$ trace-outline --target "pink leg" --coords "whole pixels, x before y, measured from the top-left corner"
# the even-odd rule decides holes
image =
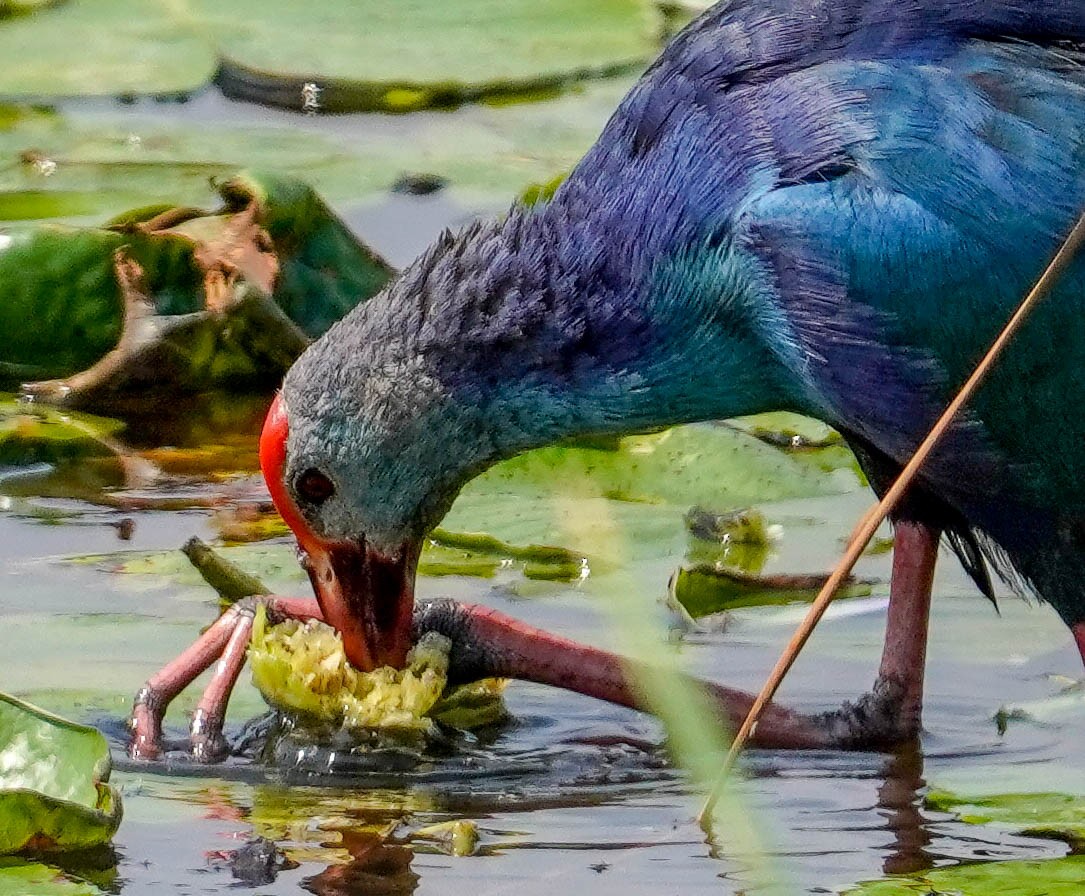
[[[129,756],[134,759],[156,759],[161,753],[162,721],[169,703],[217,660],[222,659],[198,707],[192,723],[193,749],[198,759],[212,759],[211,753],[221,748],[221,730],[226,704],[244,661],[246,648],[257,601],[264,603],[273,618],[323,619],[313,598],[261,597],[242,600],[228,609],[186,650],[149,679],[136,695],[130,720]]]
[[[1083,662],[1085,664],[1085,622],[1077,622],[1072,627],[1072,632]]]
[[[190,744],[193,758],[200,762],[213,762],[225,757],[229,751],[229,747],[223,735],[226,707],[234,687],[246,660],[247,650],[253,627],[254,617],[253,613],[244,613],[238,616],[237,622],[217,663],[211,679],[194,711],[190,727]]]
[[[877,685],[890,693],[899,694],[898,723],[902,737],[913,737],[920,731],[931,596],[940,532],[920,523],[899,522],[894,525],[894,544],[892,578],[885,640]]]
[[[893,575],[884,652],[874,692],[841,709],[811,717],[771,704],[759,722],[750,743],[759,747],[793,749],[827,748],[879,748],[914,739],[920,729],[930,597],[940,532],[917,523],[903,522],[895,526]],[[437,630],[453,639],[452,674],[463,681],[486,676],[519,678],[570,690],[622,705],[645,709],[635,682],[639,677],[655,674],[651,666],[622,658],[533,628],[489,608],[438,601],[416,609],[415,630]],[[753,700],[750,694],[713,683],[692,680],[714,702],[719,720],[734,729],[745,717]]]
[[[487,676],[517,678],[566,689],[632,708],[646,709],[636,682],[659,672],[650,665],[628,659],[539,630],[490,608],[438,600],[416,608],[415,631],[438,631],[453,639],[451,678],[467,681]],[[831,733],[816,719],[773,705],[767,709],[757,728],[754,742],[761,747],[792,749],[832,747]],[[751,694],[697,679],[689,679],[689,683],[703,692],[714,705],[719,722],[734,730],[743,721],[754,699]]]

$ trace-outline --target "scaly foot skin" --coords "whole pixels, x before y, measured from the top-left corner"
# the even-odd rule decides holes
[[[460,684],[488,677],[507,677],[547,684],[644,711],[635,682],[637,675],[654,674],[651,667],[540,630],[486,607],[438,599],[415,607],[413,626],[415,640],[433,630],[452,640],[450,682]],[[227,702],[243,665],[256,607],[263,603],[271,620],[324,620],[314,599],[267,596],[244,599],[229,609],[185,652],[149,679],[137,695],[130,722],[129,756],[138,759],[156,760],[162,752],[162,720],[169,703],[201,673],[215,664],[215,672],[199,703],[191,724],[189,748],[194,761],[216,762],[229,755],[229,746],[222,732]],[[810,716],[772,705],[765,711],[750,745],[775,749],[879,749],[913,739],[918,729],[901,722],[900,701],[905,689],[880,681],[871,694],[834,712]],[[718,721],[732,730],[742,721],[753,702],[753,695],[690,677],[689,683],[704,692],[715,706]]]
[[[229,754],[229,746],[222,733],[227,703],[245,660],[248,643],[257,606],[264,605],[272,623],[290,618],[302,620],[324,620],[315,599],[274,596],[263,596],[243,599],[226,611],[186,650],[149,679],[136,695],[129,723],[130,736],[128,750],[131,759],[158,759],[162,751],[162,720],[171,701],[206,670],[217,663],[214,673],[195,711],[190,728],[190,751],[194,759],[201,762],[219,761]]]

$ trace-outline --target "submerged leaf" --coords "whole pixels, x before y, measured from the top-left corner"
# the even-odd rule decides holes
[[[41,851],[83,849],[109,842],[121,819],[120,797],[107,783],[110,771],[109,750],[104,738],[97,730],[64,720],[0,693],[0,854],[28,850]]]
[[[35,896],[99,896],[102,891],[88,883],[70,879],[59,870],[40,863],[0,857],[0,896],[26,896],[31,893]]]
[[[467,857],[475,854],[478,848],[479,834],[477,823],[468,819],[458,819],[424,826],[411,833],[411,840],[427,840],[439,844],[445,852],[455,857]]]
[[[927,795],[925,802],[928,808],[956,814],[960,821],[970,824],[995,824],[1022,834],[1064,840],[1077,847],[1085,844],[1085,801],[1082,797],[1059,793],[1015,793],[976,797],[963,796],[946,791],[936,790]]]
[[[698,565],[679,569],[673,582],[674,597],[691,616],[696,619],[724,611],[744,607],[777,605],[812,601],[828,578],[826,574],[756,576],[719,566]],[[838,598],[870,595],[870,583],[858,582],[850,576],[839,591]]]
[[[846,891],[844,896],[993,896],[1076,896],[1082,892],[1082,883],[1085,879],[1085,856],[1071,856],[1066,858],[1040,861],[1009,861],[962,865],[909,876],[866,882]]]

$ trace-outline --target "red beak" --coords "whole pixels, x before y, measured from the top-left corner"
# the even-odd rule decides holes
[[[366,545],[364,541],[329,541],[318,536],[311,529],[287,490],[284,480],[288,429],[287,410],[280,394],[270,408],[260,440],[261,467],[272,499],[284,520],[292,529],[305,556],[304,562],[325,620],[341,633],[347,659],[361,671],[370,671],[384,665],[402,668],[411,645],[414,587],[420,544],[407,542],[389,556]]]

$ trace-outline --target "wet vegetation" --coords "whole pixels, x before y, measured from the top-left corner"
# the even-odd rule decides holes
[[[230,758],[216,767],[196,766],[177,748],[153,764],[124,759],[125,724],[137,686],[217,617],[221,604],[264,590],[301,595],[309,584],[256,472],[256,436],[275,384],[306,343],[371,294],[443,227],[551,195],[640,70],[696,4],[529,2],[238,4],[0,0],[0,69],[0,388],[0,653],[4,654],[0,732],[0,893],[232,892],[236,884],[275,894],[503,890],[529,880],[571,891],[634,892],[1071,893],[1080,891],[1085,774],[1077,746],[1085,734],[1082,694],[1062,677],[1080,671],[1061,625],[1047,610],[1004,599],[999,620],[956,570],[943,571],[937,588],[928,721],[922,752],[750,756],[710,837],[692,821],[703,780],[719,762],[723,735],[666,677],[643,684],[664,722],[520,682],[448,696],[431,686],[425,737],[350,736],[274,713],[245,677],[229,709]],[[854,460],[833,431],[789,414],[533,451],[472,481],[423,550],[419,593],[490,604],[547,629],[755,690],[868,500]],[[788,702],[813,709],[854,695],[876,666],[889,559],[871,551],[789,682]],[[199,687],[167,715],[168,746],[178,747]],[[295,674],[272,664],[271,699]]]

